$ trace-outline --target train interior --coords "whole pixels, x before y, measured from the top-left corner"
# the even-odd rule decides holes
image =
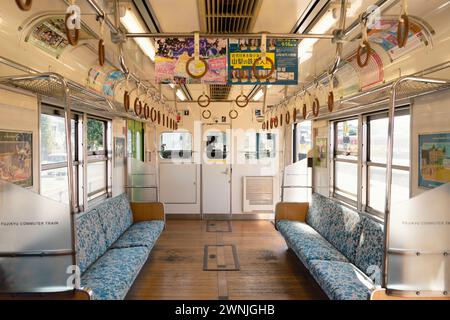
[[[446,0],[87,0],[0,0],[0,299],[138,300],[449,300],[450,273],[450,2]]]

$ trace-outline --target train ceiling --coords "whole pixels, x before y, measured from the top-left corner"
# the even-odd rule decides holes
[[[341,1],[312,0],[143,0],[120,1],[132,4],[137,11],[150,32],[170,33],[199,31],[209,33],[223,33],[227,34],[268,32],[273,33],[315,32],[315,27],[324,16],[331,13],[335,19],[334,23],[329,24],[327,30],[316,33],[330,33],[337,25],[339,13],[333,11]],[[300,64],[299,69],[300,80],[298,86],[272,86],[267,89],[266,100],[266,105],[278,104],[285,96],[291,95],[324,71],[332,64],[334,57],[334,44],[329,40],[319,40],[313,47],[315,53],[320,52],[320,56],[315,54],[307,61]],[[252,97],[261,89],[257,86],[252,85],[244,86],[213,85],[207,86],[192,84],[181,87],[187,100],[195,100],[206,90],[211,97],[216,100],[234,100],[244,89],[244,93]],[[376,2],[373,0],[348,0],[346,27],[358,20],[359,15]],[[427,8],[440,6],[445,1],[439,0],[431,0],[426,2],[420,1],[409,1],[410,11],[415,13],[426,12]],[[164,96],[171,98],[175,96],[173,88],[163,84],[162,89]],[[399,2],[394,3],[386,14],[398,14],[400,10]],[[355,48],[355,44],[344,45],[344,55]],[[360,29],[353,31],[353,37],[358,37]]]

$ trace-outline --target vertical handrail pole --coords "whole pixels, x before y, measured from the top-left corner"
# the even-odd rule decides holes
[[[67,163],[68,190],[69,207],[71,217],[72,247],[72,261],[73,265],[77,265],[76,250],[76,242],[75,219],[75,210],[74,187],[73,158],[72,157],[71,130],[71,109],[70,94],[70,90],[66,81],[62,76],[56,75],[51,75],[57,77],[63,87],[64,91],[64,99],[65,121],[66,137]]]
[[[384,229],[385,236],[384,237],[384,257],[383,262],[382,285],[385,289],[387,284],[388,253],[390,222],[391,191],[392,175],[393,151],[394,120],[396,96],[397,91],[397,85],[403,80],[400,79],[394,83],[391,88],[391,94],[389,103],[388,118],[388,129],[387,152],[386,178],[385,193],[385,206]]]

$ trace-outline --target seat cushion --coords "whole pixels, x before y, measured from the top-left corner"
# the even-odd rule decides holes
[[[319,233],[352,262],[355,262],[356,249],[359,243],[362,229],[361,217],[357,212],[340,204],[332,199],[323,196],[319,194],[314,194],[311,206],[307,218],[307,223],[319,232]]]
[[[131,226],[133,222],[133,218],[129,202],[126,194],[122,194],[113,198],[108,199],[100,204],[96,209],[99,215],[102,226],[105,233],[107,247],[109,247]]]
[[[351,263],[336,261],[331,261],[315,260],[310,262],[310,272],[331,300],[368,300],[374,287],[373,283],[370,279]]]
[[[128,291],[143,265],[146,261],[148,256],[148,250],[143,247],[135,247],[131,248],[113,249],[108,250],[105,254],[92,265],[81,278],[81,285],[93,290],[93,298],[99,300],[113,300],[124,299]]]
[[[101,256],[102,256],[107,249],[106,240],[105,236],[97,211],[94,209],[77,216],[76,221],[76,247],[78,263],[81,273],[82,273]]]
[[[381,274],[384,252],[384,229],[383,225],[365,216],[362,216],[362,233],[359,245],[356,251],[355,265],[374,280],[379,286],[381,283]]]
[[[147,248],[151,250],[161,233],[164,227],[164,221],[152,220],[154,221],[149,221],[139,222],[134,224],[113,244],[112,248],[120,248],[137,247],[142,246]]]
[[[289,246],[296,254],[306,267],[309,268],[310,261],[315,260],[330,260],[348,262],[347,258],[335,248],[315,230],[310,226],[304,223],[293,221],[282,220],[277,222],[277,228],[284,237]]]

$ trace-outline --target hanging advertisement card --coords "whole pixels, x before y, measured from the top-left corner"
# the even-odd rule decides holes
[[[155,71],[156,82],[166,84],[197,84],[201,83],[212,84],[226,84],[227,80],[227,39],[206,38],[200,39],[200,53],[199,57],[205,60],[207,64],[207,71],[205,75],[199,79],[195,79],[188,75],[186,68],[187,63],[194,55],[194,37],[190,38],[159,38],[155,39],[156,48]],[[205,67],[203,63],[200,59],[199,61],[190,64],[190,71],[194,74],[201,74]]]
[[[228,47],[228,85],[238,84],[260,84],[297,85],[298,79],[298,41],[294,39],[279,40],[275,39],[268,39],[267,43],[266,58],[265,64],[262,60],[261,45],[261,39],[230,39]],[[253,71],[254,60],[258,60],[255,66],[255,70],[257,74]]]

